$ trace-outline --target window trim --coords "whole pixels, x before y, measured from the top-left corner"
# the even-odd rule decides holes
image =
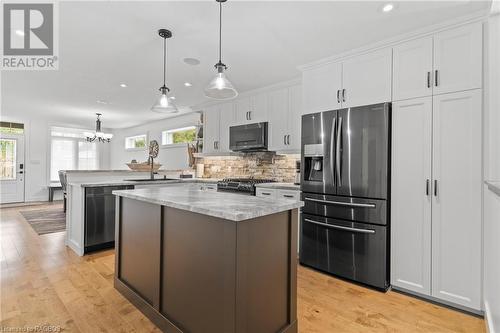
[[[195,142],[196,141],[186,142],[168,144],[164,144],[163,141],[164,133],[170,132],[174,132],[192,129],[196,129],[196,125],[188,125],[186,126],[178,127],[170,129],[166,129],[161,131],[161,148],[172,148],[177,147],[186,146],[191,143]]]
[[[129,135],[131,136],[125,136],[124,141],[124,147],[125,151],[144,151],[148,149],[149,139],[149,133],[147,132],[143,134]],[[145,138],[145,143],[146,141],[145,147],[135,147],[127,148],[127,140],[133,138],[141,137],[144,136]]]

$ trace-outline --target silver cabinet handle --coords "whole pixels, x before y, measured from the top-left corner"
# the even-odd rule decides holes
[[[340,98],[340,90],[341,89],[337,90],[337,102],[340,103],[341,103]]]
[[[294,198],[294,196],[292,195],[288,195],[284,194],[283,197],[290,198]]]
[[[438,188],[438,181],[436,180],[434,180],[434,196],[437,197],[438,191],[437,186]]]
[[[330,228],[348,231],[359,233],[375,234],[375,230],[371,229],[362,229],[356,228],[346,227],[335,225],[328,224],[304,218],[304,221],[318,225]]]
[[[287,135],[287,145],[290,145],[290,135]]]
[[[252,119],[251,115],[252,111],[248,111],[248,120],[251,120]]]
[[[336,162],[335,160],[336,166],[337,186],[342,186],[341,171],[341,157],[342,153],[341,150],[342,130],[342,117],[339,117],[338,122],[337,130],[336,147]]]
[[[305,198],[306,201],[311,201],[321,203],[336,205],[344,206],[357,207],[372,208],[376,208],[376,205],[374,204],[369,203],[369,204],[360,203],[356,203],[342,202],[325,200],[310,198]]]
[[[267,192],[260,192],[260,194],[265,195],[271,195],[271,193]]]
[[[345,94],[346,90],[345,88],[343,89],[342,90],[342,101],[345,102],[346,102]]]
[[[286,135],[283,136],[283,142],[285,146],[286,144]]]
[[[428,178],[426,181],[426,196],[429,196],[429,188],[430,182]]]
[[[435,70],[435,74],[434,81],[436,88],[438,85],[438,70]]]
[[[431,72],[429,72],[431,71],[427,72],[427,88],[431,88]]]
[[[214,141],[213,144],[213,148],[216,149],[216,141]]]

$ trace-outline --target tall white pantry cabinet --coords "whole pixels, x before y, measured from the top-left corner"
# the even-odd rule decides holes
[[[396,288],[416,293],[473,310],[481,310],[481,239],[482,141],[482,23],[476,23],[437,33],[432,36],[396,45],[393,49],[392,163],[391,242],[391,284]]]

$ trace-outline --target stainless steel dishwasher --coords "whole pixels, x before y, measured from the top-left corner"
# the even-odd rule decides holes
[[[102,187],[89,187],[85,189],[85,253],[101,249],[110,248],[114,247],[115,233],[115,197],[111,192],[118,190],[134,189],[134,186],[104,186]]]

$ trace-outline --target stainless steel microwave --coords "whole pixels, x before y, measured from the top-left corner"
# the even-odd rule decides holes
[[[251,124],[235,126],[230,126],[230,150],[235,151],[267,151],[268,147],[268,122],[260,122]]]

